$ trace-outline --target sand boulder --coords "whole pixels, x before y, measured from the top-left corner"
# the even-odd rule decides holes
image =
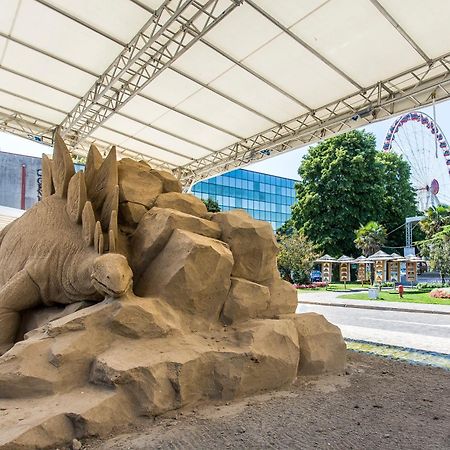
[[[128,158],[124,158],[117,162],[118,169],[119,191],[119,203],[127,202],[136,203],[144,206],[148,208],[152,207],[157,197],[163,190],[163,184],[160,178],[153,173],[150,167],[144,162],[139,162]]]
[[[135,226],[138,224],[147,211],[147,207],[139,203],[127,202],[122,202],[119,206],[120,219],[121,223],[125,223],[126,225]]]
[[[221,226],[222,234],[221,239],[229,245],[234,257],[234,264],[232,275],[238,278],[242,278],[259,283],[264,284],[273,278],[273,274],[276,269],[276,257],[278,250],[273,231],[269,223],[256,220],[251,217],[243,210],[234,210],[221,213],[214,214],[212,221],[216,222]]]
[[[122,346],[116,345],[111,347],[95,360],[90,375],[90,382],[95,385],[113,387],[125,390],[138,404],[138,414],[151,416],[209,399],[227,400],[257,392],[269,388],[277,388],[290,383],[296,377],[299,355],[297,330],[291,320],[264,320],[255,322],[234,331],[213,331],[209,340],[198,334],[186,335],[176,341],[172,338],[155,340],[152,346],[136,343],[135,351],[131,353]]]
[[[233,257],[228,247],[220,241],[190,232],[176,229],[172,234],[167,244],[144,272],[135,291],[139,296],[158,296],[163,298],[175,308],[181,310],[182,312],[217,321],[231,284],[230,275],[233,264]]]
[[[151,174],[156,176],[162,181],[163,185],[163,193],[173,192],[177,192],[181,194],[182,190],[181,184],[177,178],[172,174],[170,172],[158,170],[151,170]]]
[[[137,281],[142,272],[146,269],[148,265],[161,251],[166,244],[175,229],[179,229],[193,232],[208,237],[216,239],[220,237],[220,227],[215,223],[195,216],[171,209],[154,207],[145,214],[135,232],[131,240],[131,264]]]
[[[346,345],[342,336],[340,329],[326,320],[322,315],[315,313],[305,313],[298,315],[294,318],[299,337],[300,353],[299,374],[304,375],[318,375],[326,373],[340,373],[344,371],[346,360]]]
[[[289,282],[282,280],[277,272],[273,274],[273,278],[269,283],[270,298],[268,308],[263,312],[263,317],[274,318],[284,314],[291,314],[295,313],[298,304],[297,291]]]
[[[222,387],[222,396],[229,399],[244,395],[248,395],[266,389],[274,389],[289,384],[295,379],[299,360],[299,342],[295,326],[291,320],[254,320],[241,324],[236,333],[240,348],[247,349],[247,358],[239,358],[231,363],[219,364],[216,369],[218,381]]]
[[[183,194],[175,192],[170,192],[159,195],[154,205],[161,208],[167,208],[175,210],[199,217],[203,218],[207,216],[207,209],[204,203],[198,198],[193,195],[189,194]]]
[[[264,312],[268,308],[270,297],[270,293],[269,288],[244,279],[231,277],[231,287],[224,305],[222,316],[224,323],[228,324],[245,321],[252,318],[262,317]]]
[[[110,326],[113,332],[126,337],[135,339],[144,338],[160,338],[172,333],[178,332],[181,328],[180,319],[167,304],[156,298],[142,298],[133,296],[125,301],[120,303],[120,307],[112,314]]]

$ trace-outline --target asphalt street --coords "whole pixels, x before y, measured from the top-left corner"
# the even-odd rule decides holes
[[[331,322],[340,327],[345,338],[361,340],[441,353],[450,354],[450,315],[413,312],[404,312],[334,306],[326,306],[300,303],[296,313],[309,312],[316,312],[322,314]]]

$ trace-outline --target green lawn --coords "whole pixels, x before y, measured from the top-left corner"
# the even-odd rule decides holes
[[[324,287],[318,288],[314,288],[314,290],[332,290],[330,291],[337,290],[344,290],[344,283],[330,283],[326,288]],[[360,283],[356,283],[352,282],[353,283],[348,283],[346,284],[346,288],[347,290],[358,289],[362,289],[362,287]],[[310,289],[301,289],[298,291],[305,292],[306,292]],[[363,289],[367,289],[369,286],[365,284]]]
[[[341,290],[348,289],[346,290],[357,289],[366,289],[370,286],[366,283],[363,287],[360,283],[349,282],[351,283],[346,283],[346,287],[344,289],[344,283],[332,283],[327,286],[326,290]]]
[[[432,304],[450,305],[450,299],[443,299],[430,297],[429,292],[419,291],[414,291],[406,290],[403,296],[403,299],[400,298],[398,294],[393,294],[388,291],[384,291],[380,292],[378,301],[393,302],[415,303]],[[337,297],[341,299],[364,300],[369,300],[367,292],[358,292],[360,293],[348,294],[344,294]]]

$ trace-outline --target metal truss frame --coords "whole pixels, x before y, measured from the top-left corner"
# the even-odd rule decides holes
[[[154,11],[139,0],[131,0],[153,16],[128,45],[74,17],[45,0],[36,1],[125,47],[104,74],[100,75],[9,36],[0,35],[98,78],[95,84],[66,117],[60,127],[74,154],[85,155],[90,143],[95,142],[107,147],[111,143],[89,135],[114,113],[153,128],[149,124],[119,112],[120,108],[134,96],[138,95],[199,122],[235,137],[237,142],[217,152],[162,129],[160,131],[204,148],[211,153],[196,160],[188,156],[137,138],[132,138],[187,159],[187,164],[174,169],[186,187],[198,181],[320,140],[331,135],[343,132],[450,97],[450,53],[432,60],[381,5],[378,0],[369,0],[373,5],[424,60],[424,64],[368,87],[362,87],[341,70],[316,51],[251,0],[165,0],[160,8]],[[274,124],[272,128],[248,138],[237,134],[151,98],[140,91],[164,70],[169,68],[247,110],[262,116],[259,112],[174,68],[171,64],[198,40],[238,66],[306,109],[305,113],[282,124],[263,116]],[[209,42],[204,35],[243,1],[352,84],[357,92],[314,110],[253,70]],[[56,125],[0,106],[0,129],[52,146]],[[172,170],[175,165],[120,146],[122,155],[145,160],[153,166]],[[109,130],[130,138],[128,134],[104,127]]]
[[[57,128],[55,125],[29,115],[22,113],[0,106],[0,131],[6,132],[52,147],[54,144],[54,135]],[[166,170],[173,170],[175,166],[164,161],[159,160],[155,158],[150,158],[134,150],[128,149],[121,146],[120,153],[125,157],[144,160],[154,167]],[[82,157],[86,156],[91,143],[96,143],[99,147],[103,147],[106,153],[106,148],[110,147],[115,144],[102,140],[90,138],[89,142],[78,143],[75,147],[70,148],[72,153]]]
[[[55,126],[44,121],[35,118],[0,106],[0,131],[5,131],[36,142],[50,146],[53,146],[53,137]]]
[[[380,121],[390,116],[428,105],[435,101],[440,101],[450,97],[450,53],[429,61],[429,62],[363,89],[353,94],[313,111],[307,112],[294,119],[231,145],[222,150],[194,161],[176,169],[179,177],[187,188],[200,180],[271,157],[291,149],[317,142],[329,136],[351,130],[372,122]]]
[[[229,5],[223,10],[223,2],[216,0],[166,0],[151,18],[77,104],[60,125],[61,134],[74,146],[84,140],[108,118],[122,107],[176,60],[196,42],[240,4],[242,0],[229,0]]]

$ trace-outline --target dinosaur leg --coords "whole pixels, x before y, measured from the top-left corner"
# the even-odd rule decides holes
[[[30,277],[26,270],[21,270],[4,285],[0,289],[0,355],[6,352],[14,345],[16,336],[20,325],[20,312],[33,307],[40,303],[40,294],[37,286]]]

